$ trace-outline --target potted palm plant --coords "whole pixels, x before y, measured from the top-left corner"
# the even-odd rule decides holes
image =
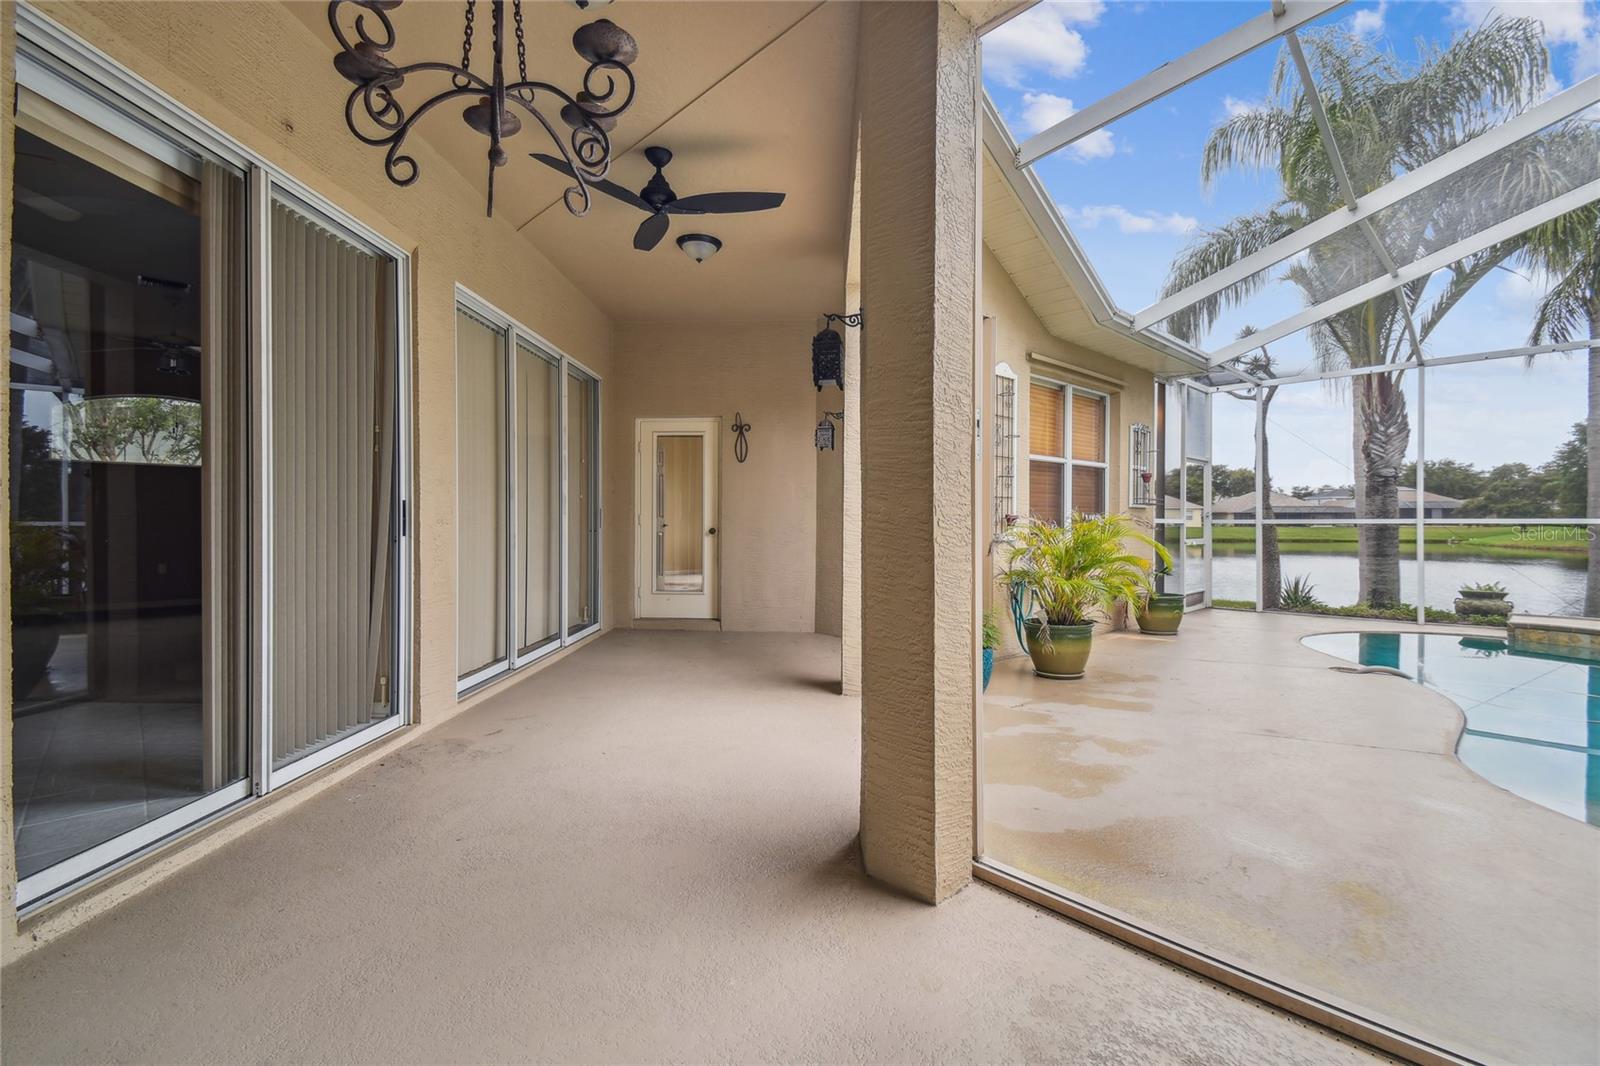
[[[1180,593],[1161,593],[1153,590],[1142,600],[1132,601],[1137,623],[1141,632],[1147,634],[1170,635],[1177,633],[1181,624],[1185,607],[1185,596]],[[1155,567],[1156,577],[1166,577],[1172,572],[1169,564],[1162,562]]]
[[[1075,514],[1065,527],[1043,522],[1030,522],[1014,528],[1003,578],[1021,587],[1033,605],[1033,613],[1022,621],[1026,642],[1037,676],[1071,680],[1082,677],[1092,645],[1094,611],[1110,612],[1119,600],[1142,604],[1154,591],[1152,564],[1145,554],[1130,549],[1130,543],[1153,549],[1158,557],[1170,566],[1170,557],[1157,542],[1135,529],[1127,515],[1087,516]]]

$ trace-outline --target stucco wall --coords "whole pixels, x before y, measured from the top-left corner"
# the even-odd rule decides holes
[[[603,375],[603,420],[614,423],[611,325],[606,317],[504,218],[484,217],[482,184],[469,181],[418,138],[410,142],[423,176],[411,188],[395,188],[383,175],[380,152],[358,144],[345,129],[342,104],[349,87],[331,68],[333,47],[278,3],[42,3],[39,9],[366,224],[413,253],[415,479],[413,510],[416,554],[416,716],[424,723],[436,722],[465,706],[455,698],[454,484],[455,480],[454,285],[464,284]],[[7,801],[3,829],[7,902],[13,885],[11,806]],[[5,209],[10,212],[10,106],[5,110]],[[4,782],[10,796],[10,694],[6,684]],[[0,263],[9,261],[9,222],[0,238]],[[7,3],[1,13],[9,35],[14,8]],[[0,935],[9,941],[15,926],[7,920]],[[803,615],[810,629],[809,591]]]
[[[843,518],[845,437],[859,429],[831,419],[835,430],[835,449],[816,451],[816,531],[815,632],[835,636],[842,636],[843,582]],[[844,410],[844,392],[830,386],[815,394],[814,421],[821,421],[829,412],[842,414]]]
[[[1049,333],[993,253],[985,246],[983,262],[983,312],[993,336],[992,352],[986,351],[988,383],[983,390],[985,408],[992,408],[995,398],[993,382],[994,363],[1006,362],[1017,375],[1018,457],[1016,487],[1016,514],[1028,514],[1027,450],[1030,432],[1028,394],[1030,380],[1037,375],[1056,382],[1079,385],[1109,394],[1108,510],[1130,514],[1142,530],[1150,532],[1154,508],[1129,508],[1128,458],[1129,426],[1137,421],[1154,426],[1154,378],[1150,373],[1084,347],[1063,341]],[[1006,600],[995,585],[985,590],[985,605],[999,611],[1004,644],[1001,654],[1020,654],[1010,622]],[[982,505],[987,515],[992,511],[993,452],[986,447],[983,459]],[[987,549],[996,568],[1003,562],[1003,553],[990,541]],[[1029,360],[1031,354],[1046,356],[1057,363]],[[986,410],[984,424],[992,425],[992,410]],[[1078,373],[1059,364],[1081,369]]]
[[[810,632],[814,629],[817,463],[813,442],[816,394],[810,380],[809,344],[816,325],[809,319],[760,323],[623,323],[615,331],[613,359],[618,372],[609,382],[610,404],[605,432],[606,598],[614,624],[629,625],[634,613],[636,422],[639,418],[720,417],[720,616],[725,630]],[[736,412],[750,424],[748,462],[735,462],[731,427]]]

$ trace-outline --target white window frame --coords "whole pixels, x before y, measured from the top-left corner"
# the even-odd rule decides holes
[[[249,733],[249,749],[244,778],[16,882],[17,916],[24,917],[194,831],[234,808],[248,803],[410,723],[413,715],[414,552],[410,524],[414,477],[412,405],[411,259],[405,250],[92,45],[23,2],[14,6],[16,82],[129,143],[191,169],[203,155],[234,167],[246,177],[249,333],[248,402],[254,424],[249,439],[250,511],[248,563],[251,578],[246,614],[250,633],[248,661],[239,665],[250,674],[250,703],[244,710]],[[270,736],[272,637],[271,507],[270,276],[270,210],[274,197],[285,198],[364,242],[394,262],[395,370],[395,468],[398,529],[395,561],[395,671],[391,686],[394,714],[286,766],[273,769]]]
[[[1067,522],[1076,511],[1072,488],[1072,471],[1080,467],[1100,471],[1103,514],[1115,511],[1110,489],[1111,425],[1111,395],[1101,390],[1093,389],[1043,375],[1035,374],[1030,377],[1030,386],[1039,385],[1059,390],[1063,393],[1063,456],[1051,456],[1029,452],[1027,458],[1030,464],[1036,461],[1050,463],[1061,467],[1063,512],[1062,521]],[[1072,458],[1072,397],[1078,393],[1096,398],[1104,407],[1102,453],[1107,458],[1103,461],[1083,460]],[[1033,502],[1030,497],[1029,510],[1031,514]]]
[[[505,435],[501,443],[505,461],[504,507],[506,656],[463,677],[458,671],[456,690],[458,699],[471,695],[565,647],[569,647],[601,631],[604,614],[604,568],[601,564],[604,489],[602,445],[603,381],[601,375],[463,284],[455,284],[455,306],[503,333],[505,342],[501,352]],[[517,520],[520,484],[516,462],[518,345],[526,345],[555,366],[559,375],[559,424],[560,472],[558,553],[560,558],[559,635],[525,648],[520,645],[520,591],[516,568],[520,547]],[[595,384],[595,494],[599,521],[596,536],[596,587],[595,620],[582,629],[571,633],[567,622],[572,596],[570,526],[569,383],[574,372],[590,379]],[[455,501],[459,515],[459,494]]]

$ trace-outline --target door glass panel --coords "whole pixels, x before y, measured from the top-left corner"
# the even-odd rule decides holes
[[[517,427],[518,519],[518,579],[520,594],[520,624],[519,649],[524,652],[560,638],[560,448],[559,444],[560,380],[558,364],[540,352],[519,341],[517,377],[518,409]]]
[[[457,314],[457,660],[459,676],[466,676],[506,658],[506,582],[504,365],[505,334],[461,309]]]
[[[1197,602],[1208,586],[1205,544],[1206,528],[1209,518],[1205,510],[1205,491],[1209,464],[1191,461],[1185,464],[1184,492],[1186,501],[1184,566],[1183,570],[1184,590],[1191,598],[1191,603]],[[1204,395],[1191,390],[1190,395]]]
[[[659,592],[702,592],[705,587],[704,549],[704,438],[697,435],[660,435],[656,437],[656,509],[657,530],[654,573],[655,590]]]
[[[181,171],[99,131],[93,155],[84,154],[85,123],[74,133],[59,126],[60,110],[19,89],[11,234],[8,503],[10,508],[14,823],[18,875],[24,879],[243,778],[248,737],[237,648],[245,611],[241,553],[244,498],[244,182],[233,170],[195,158]]]
[[[275,767],[283,765],[396,713],[390,681],[395,666],[395,568],[398,549],[395,456],[395,273],[393,261],[351,241],[329,226],[282,202],[273,204],[271,241],[273,630],[272,753]]]
[[[598,435],[599,403],[598,382],[573,368],[568,374],[567,435],[568,465],[568,567],[569,601],[567,615],[568,633],[576,633],[598,622],[598,536],[600,520],[598,482]]]

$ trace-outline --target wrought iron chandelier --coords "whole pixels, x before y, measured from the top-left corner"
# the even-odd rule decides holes
[[[635,82],[629,66],[638,58],[635,38],[605,18],[586,24],[573,33],[573,49],[589,64],[576,95],[528,76],[522,0],[510,0],[516,55],[515,79],[508,81],[505,65],[505,1],[491,0],[492,68],[487,78],[471,70],[476,0],[466,0],[461,62],[425,61],[398,66],[386,56],[397,40],[390,13],[402,0],[330,0],[327,19],[341,50],[333,59],[336,70],[355,85],[347,100],[344,116],[353,135],[367,145],[387,148],[384,166],[389,180],[403,188],[418,179],[417,161],[403,149],[414,124],[438,105],[454,99],[477,96],[461,115],[468,126],[488,138],[487,214],[493,216],[495,170],[508,161],[504,141],[521,131],[524,122],[510,104],[538,121],[569,166],[576,183],[562,194],[569,212],[582,216],[590,206],[589,184],[604,179],[611,163],[610,133],[634,99]],[[409,110],[396,95],[409,76],[435,72],[448,75],[450,85]],[[559,119],[571,132],[564,138],[540,107],[560,104]],[[361,9],[352,21],[353,38],[340,24],[340,8],[346,4]]]

